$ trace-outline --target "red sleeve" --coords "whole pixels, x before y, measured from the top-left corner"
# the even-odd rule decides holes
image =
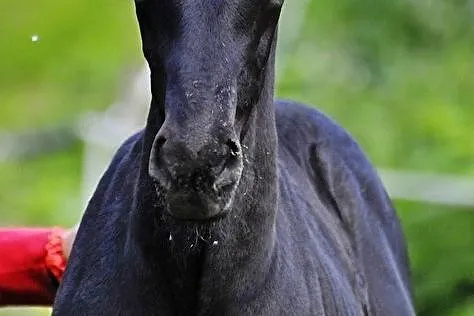
[[[11,229],[0,229],[0,306],[11,305],[51,305],[57,288],[58,282],[61,278],[65,267],[65,259],[62,252],[62,242],[61,238],[63,230],[57,229],[50,229],[13,228]]]

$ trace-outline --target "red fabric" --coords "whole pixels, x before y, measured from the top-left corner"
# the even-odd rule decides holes
[[[57,281],[61,282],[66,266],[66,259],[63,252],[63,238],[64,230],[56,228],[55,227],[49,235],[48,242],[45,247],[46,252],[46,256],[45,261],[46,267],[54,276]]]
[[[61,278],[65,265],[65,261],[62,251],[62,245],[61,240],[62,230],[47,228],[49,229],[12,228],[10,229],[0,229],[0,305],[51,305],[57,288],[58,282],[57,280]]]

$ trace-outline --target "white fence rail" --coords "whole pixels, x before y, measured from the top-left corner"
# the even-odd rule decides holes
[[[388,192],[392,199],[398,199],[438,204],[454,206],[474,207],[474,178],[462,177],[454,175],[444,174],[433,174],[402,170],[398,170],[380,169],[379,174],[386,187]]]

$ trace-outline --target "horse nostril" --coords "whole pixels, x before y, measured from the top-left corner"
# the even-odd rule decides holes
[[[163,136],[158,137],[155,141],[154,147],[155,147],[154,149],[155,151],[160,149],[165,143],[166,142],[166,138]]]
[[[212,187],[214,191],[219,194],[225,192],[227,192],[234,188],[236,184],[239,180],[241,173],[241,166],[242,162],[241,155],[241,149],[240,144],[236,141],[230,139],[225,143],[228,148],[228,157],[224,160],[220,170],[217,174]]]
[[[153,168],[160,164],[163,157],[162,156],[163,147],[166,141],[166,137],[160,136],[155,139],[155,140],[152,146],[152,148],[150,156],[150,162]]]
[[[162,136],[158,136],[154,141],[150,155],[149,165],[149,169],[148,171],[150,176],[156,181],[160,183],[165,187],[169,185],[169,175],[163,168],[163,157],[162,153],[163,147],[166,141],[166,138]]]
[[[230,139],[226,142],[226,144],[230,150],[230,154],[233,156],[237,156],[240,152],[240,148],[238,144],[234,141]]]

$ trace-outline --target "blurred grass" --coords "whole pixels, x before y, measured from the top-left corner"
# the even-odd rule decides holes
[[[466,315],[473,315],[466,312],[474,310],[473,289],[474,285],[473,272],[474,253],[473,251],[474,239],[472,232],[474,225],[474,217],[471,210],[460,208],[449,208],[442,206],[403,202],[398,202],[396,206],[406,233],[406,237],[409,242],[409,250],[413,271],[412,275],[415,286],[418,311],[419,315]]]
[[[59,1],[47,0],[39,2],[27,0],[22,2],[0,2],[0,32],[3,42],[0,46],[0,130],[15,131],[32,130],[51,125],[73,125],[81,114],[91,110],[105,109],[113,102],[126,72],[135,68],[141,62],[138,29],[134,19],[133,2],[105,0],[98,1],[84,0]],[[0,164],[0,220],[4,224],[71,225],[78,218],[80,203],[81,144],[77,144],[66,152],[57,153],[31,161],[22,161]],[[30,39],[36,34],[40,41],[34,42]]]
[[[469,1],[413,0],[343,0],[333,1],[313,0],[307,9],[303,29],[296,42],[286,44],[285,71],[278,80],[277,95],[313,104],[334,117],[356,137],[371,158],[378,166],[470,175],[474,175],[474,109],[473,105],[474,61],[472,57],[474,40],[474,7]],[[141,63],[140,43],[132,1],[95,0],[37,1],[26,0],[21,2],[0,2],[0,130],[17,131],[36,129],[44,126],[72,124],[83,112],[108,108],[117,94],[123,75]],[[474,209],[449,208],[442,206],[396,201],[408,240],[415,284],[418,315],[474,315],[474,251]],[[30,160],[0,163],[0,223],[23,225],[73,225],[80,213],[80,192],[82,144],[76,144],[67,150]],[[13,315],[24,311],[2,310],[0,315]],[[31,42],[31,36],[38,34],[39,42]]]
[[[60,152],[28,161],[19,161],[0,164],[0,181],[1,187],[0,194],[1,220],[2,224],[11,223],[20,223],[26,225],[58,225],[62,223],[72,224],[79,216],[80,195],[81,163],[81,146],[78,144],[66,152]]]
[[[118,82],[123,76],[125,67],[136,65],[139,60],[139,50],[138,31],[134,18],[132,1],[102,0],[98,1],[84,0],[59,1],[55,0],[33,1],[28,0],[17,2],[0,2],[0,33],[2,37],[0,71],[0,99],[2,103],[0,121],[2,128],[17,129],[37,127],[41,125],[73,120],[81,111],[92,109],[105,108],[115,98]],[[31,42],[31,36],[39,35],[39,41]]]

